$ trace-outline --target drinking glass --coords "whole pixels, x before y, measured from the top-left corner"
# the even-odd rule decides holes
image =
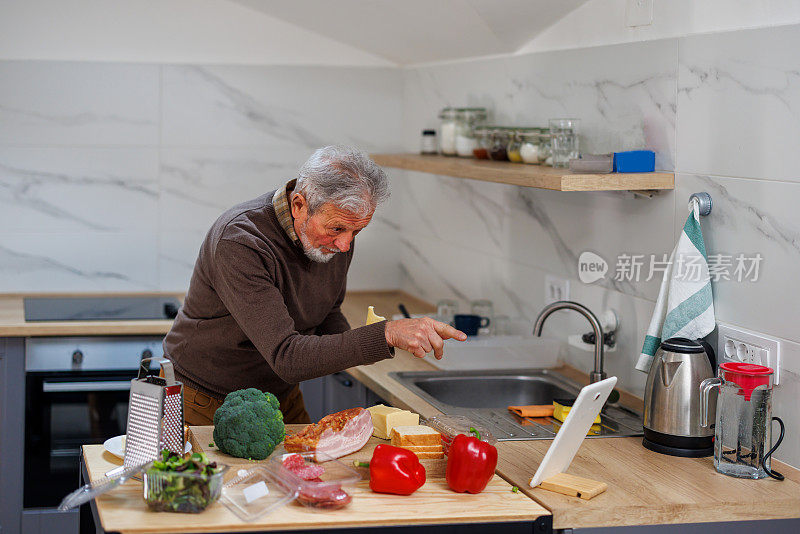
[[[437,304],[437,315],[440,321],[453,325],[454,317],[459,311],[459,306],[457,301],[450,299],[442,299]]]
[[[579,144],[578,135],[579,119],[550,119],[549,123],[551,136],[553,164],[554,168],[562,167],[567,167],[570,159],[579,157]]]

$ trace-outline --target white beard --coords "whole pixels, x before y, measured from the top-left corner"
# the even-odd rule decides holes
[[[305,255],[312,261],[320,263],[328,263],[340,250],[332,249],[322,246],[314,248],[305,233],[306,227],[306,223],[300,224],[299,233],[299,238],[303,246]]]

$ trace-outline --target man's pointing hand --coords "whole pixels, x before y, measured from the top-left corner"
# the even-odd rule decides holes
[[[402,319],[394,321],[387,321],[385,329],[386,342],[391,346],[405,350],[421,358],[432,350],[436,359],[442,359],[444,340],[452,338],[464,342],[467,338],[465,333],[445,323],[426,317],[415,319]]]

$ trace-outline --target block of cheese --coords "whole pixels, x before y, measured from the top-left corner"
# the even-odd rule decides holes
[[[394,427],[400,425],[418,425],[419,421],[419,415],[408,411],[402,410],[398,408],[386,406],[381,404],[367,408],[371,414],[373,423],[373,436],[383,439],[388,439]]]
[[[393,428],[390,434],[392,445],[402,447],[410,445],[441,445],[441,436],[439,432],[427,426],[421,425],[398,425]]]
[[[375,314],[373,306],[369,306],[368,309],[366,321],[366,325],[368,325],[385,320],[385,317],[379,316]]]

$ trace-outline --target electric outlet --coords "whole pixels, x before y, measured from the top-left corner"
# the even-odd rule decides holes
[[[652,25],[653,19],[653,0],[628,0],[626,11],[626,23],[627,27],[635,27]]]
[[[718,364],[727,361],[748,363],[766,366],[774,370],[774,384],[778,386],[780,379],[781,355],[781,340],[729,325],[718,323],[718,348],[717,352]]]
[[[565,300],[569,300],[569,281],[552,275],[546,275],[545,280],[545,305],[547,305],[557,301]]]

